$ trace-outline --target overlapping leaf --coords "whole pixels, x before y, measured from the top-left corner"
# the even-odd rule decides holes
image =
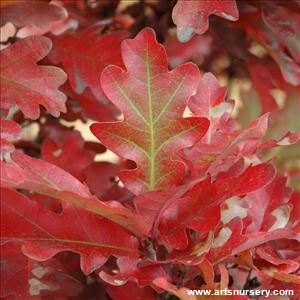
[[[47,3],[42,1],[21,1],[6,6],[1,9],[1,25],[9,22],[13,23],[16,27],[22,27],[30,25],[37,29],[42,30],[44,33],[48,31],[54,23],[64,20],[68,15],[67,11],[61,6],[56,5]]]
[[[134,256],[138,255],[138,244],[136,238],[130,235],[118,225],[106,219],[101,218],[82,209],[77,208],[70,205],[64,207],[63,212],[59,215],[29,200],[27,197],[12,190],[4,189],[1,195],[1,218],[4,224],[1,231],[2,235],[1,238],[2,242],[15,241],[22,243],[22,251],[28,256],[34,259],[42,261],[47,260],[59,252],[69,250],[81,254],[81,268],[87,275],[100,266],[107,260],[110,255],[119,255]]]
[[[206,232],[213,229],[217,225],[220,220],[220,206],[225,200],[233,196],[246,194],[259,189],[271,181],[275,174],[274,166],[266,164],[262,164],[253,167],[249,167],[244,173],[238,176],[232,176],[229,172],[224,174],[214,182],[209,178],[195,185],[185,196],[174,201],[166,207],[160,217],[158,228],[163,240],[172,246],[177,249],[183,249],[187,247],[188,243],[188,239],[186,233],[186,228],[192,228],[199,231]]]
[[[17,105],[27,118],[36,119],[39,117],[39,105],[43,105],[53,116],[58,117],[60,113],[66,111],[65,105],[66,97],[63,93],[58,90],[58,87],[64,83],[66,79],[66,74],[59,68],[51,66],[40,66],[35,63],[45,57],[49,52],[52,46],[51,40],[45,37],[39,37],[33,36],[17,42],[1,51],[1,109],[9,109],[15,105]]]
[[[76,206],[80,207],[96,214],[107,218],[123,226],[138,235],[144,235],[149,231],[149,226],[143,217],[136,214],[113,201],[109,203],[100,201],[94,196],[90,192],[82,183],[65,171],[45,161],[33,158],[18,152],[13,152],[12,157],[15,162],[12,164],[1,162],[1,186],[9,188],[20,188],[56,198]]]
[[[272,140],[263,141],[264,137],[267,132],[270,117],[269,113],[264,114],[254,120],[245,128],[241,130],[237,130],[237,124],[231,116],[233,108],[233,101],[224,100],[226,89],[219,86],[215,77],[210,73],[206,73],[200,81],[196,95],[190,99],[189,107],[193,115],[207,117],[210,121],[210,125],[206,134],[201,140],[191,147],[183,150],[183,157],[191,169],[195,177],[203,176],[208,173],[214,176],[221,171],[226,171],[236,162],[242,158],[246,158],[251,161],[258,159],[257,153],[267,149],[277,147],[280,145],[291,145],[296,143],[300,139],[300,134],[296,132],[290,132],[280,139],[276,141]],[[266,108],[271,106],[266,104]]]
[[[172,15],[174,23],[177,25],[177,33],[178,39],[182,42],[186,42],[190,40],[194,33],[202,34],[207,30],[209,25],[208,22],[209,16],[212,14],[222,17],[231,21],[236,21],[239,16],[235,0],[228,0],[224,1],[214,0],[200,0],[202,1],[193,0],[187,1],[183,0],[179,0],[173,10]]]
[[[266,1],[262,3],[261,9],[251,5],[250,3],[244,3],[244,8],[237,26],[243,28],[246,33],[265,48],[272,59],[277,63],[286,82],[294,86],[300,85],[300,71],[298,50],[299,36],[297,33],[299,24],[299,15],[290,8],[283,6],[278,2]],[[291,55],[286,52],[290,51]],[[281,13],[277,15],[278,11]],[[253,13],[254,10],[257,13]],[[276,18],[278,18],[276,23]]]
[[[120,172],[120,178],[130,190],[137,194],[149,190],[154,190],[176,184],[184,177],[184,166],[182,162],[171,160],[175,153],[180,149],[190,146],[205,133],[209,122],[203,118],[182,118],[183,113],[189,98],[196,90],[198,79],[198,70],[194,65],[190,64],[183,65],[169,72],[167,68],[167,58],[163,47],[156,42],[154,32],[150,29],[145,29],[139,33],[135,39],[124,41],[122,45],[122,53],[127,72],[116,66],[109,66],[103,72],[101,81],[103,89],[108,98],[123,112],[124,118],[123,122],[93,124],[91,130],[105,146],[119,155],[136,162],[138,167],[134,170]]]
[[[105,34],[102,34],[103,26],[96,25],[81,31],[77,32],[73,34],[60,37],[54,39],[54,47],[50,57],[55,63],[62,63],[68,75],[72,88],[79,94],[83,93],[86,88],[89,87],[98,100],[107,103],[100,85],[99,80],[101,73],[106,66],[110,64],[114,64],[118,66],[123,66],[121,55],[120,42],[129,34],[125,31],[118,31]]]

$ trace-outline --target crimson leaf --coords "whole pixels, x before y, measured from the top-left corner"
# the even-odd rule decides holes
[[[59,215],[35,203],[25,196],[9,189],[3,189],[1,195],[1,218],[4,224],[1,230],[1,243],[9,241],[17,241],[22,243],[22,252],[33,259],[43,261],[48,259],[62,251],[69,250],[81,254],[81,267],[84,273],[88,274],[104,263],[110,255],[119,255],[134,256],[138,254],[138,244],[136,238],[130,235],[118,225],[106,219],[100,218],[96,215],[70,205],[64,207],[63,212]]]
[[[184,164],[179,161],[173,161],[172,157],[176,151],[194,144],[205,132],[208,126],[208,121],[204,118],[182,118],[188,99],[196,90],[199,76],[197,67],[191,63],[180,66],[169,73],[167,66],[167,60],[165,49],[155,40],[155,34],[152,29],[146,28],[139,33],[135,39],[122,41],[122,54],[127,71],[115,66],[109,66],[103,71],[101,81],[103,90],[107,96],[124,114],[123,122],[99,123],[91,126],[92,131],[106,147],[123,157],[137,162],[137,168],[133,170],[127,170],[120,173],[120,178],[131,191],[137,194],[145,191],[163,188],[180,182],[184,175]]]
[[[15,105],[17,105],[27,118],[36,119],[39,117],[39,104],[43,105],[53,116],[58,117],[61,112],[66,112],[65,103],[66,97],[62,92],[58,91],[58,87],[66,81],[66,74],[59,68],[51,66],[40,66],[35,63],[45,57],[49,52],[52,46],[51,40],[45,37],[32,36],[19,41],[1,51],[1,109],[9,109]]]
[[[35,192],[62,200],[63,201],[85,209],[96,214],[107,218],[125,227],[137,235],[145,235],[149,229],[146,220],[141,216],[134,213],[130,210],[125,208],[115,201],[105,202],[100,201],[94,196],[90,192],[82,183],[65,171],[43,160],[33,158],[18,152],[13,152],[12,157],[16,163],[12,164],[1,162],[1,186],[8,188],[19,188]]]
[[[203,34],[208,28],[208,20],[210,15],[213,14],[222,17],[231,21],[236,21],[239,16],[235,0],[228,0],[224,1],[216,0],[203,0],[199,1],[195,0],[191,0],[187,1],[183,0],[179,0],[173,10],[172,15],[174,23],[177,25],[177,33],[178,39],[182,42],[186,42],[190,40],[194,33]]]

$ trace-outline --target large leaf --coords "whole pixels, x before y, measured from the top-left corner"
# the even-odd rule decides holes
[[[52,46],[51,40],[45,37],[41,37],[33,36],[17,42],[1,51],[1,109],[9,109],[15,105],[17,105],[27,118],[36,119],[39,117],[39,104],[43,105],[53,116],[58,117],[60,113],[66,111],[65,105],[66,97],[63,93],[58,90],[58,87],[66,81],[66,74],[59,68],[51,66],[40,66],[35,63],[45,57],[49,52]]]
[[[1,162],[1,186],[8,188],[20,188],[59,199],[63,201],[82,208],[111,220],[123,226],[137,235],[146,235],[149,229],[148,224],[142,216],[136,214],[114,201],[104,203],[91,194],[87,187],[65,171],[43,160],[33,158],[18,152],[13,152],[12,157],[15,162],[12,164]]]
[[[39,205],[25,196],[9,189],[3,189],[1,193],[1,219],[3,223],[1,230],[1,242],[16,241],[22,243],[22,252],[33,259],[43,261],[50,258],[59,252],[69,250],[81,254],[81,269],[87,274],[91,272],[104,263],[110,255],[138,256],[138,243],[136,238],[127,233],[122,227],[106,219],[100,218],[96,215],[71,205],[64,206],[63,212],[59,215]]]
[[[187,1],[183,0],[178,0],[178,1],[173,10],[172,15],[174,23],[177,25],[177,33],[178,39],[182,42],[186,42],[190,40],[194,33],[202,34],[207,31],[209,25],[208,23],[209,17],[211,14],[219,16],[231,21],[236,21],[239,16],[235,0],[228,0],[224,1],[216,0],[191,0]]]
[[[175,153],[180,149],[193,145],[205,132],[208,126],[208,121],[203,118],[182,118],[188,100],[196,91],[199,75],[197,67],[191,63],[183,65],[169,72],[165,50],[155,39],[155,32],[151,29],[147,28],[142,31],[133,40],[125,40],[122,44],[122,54],[127,71],[115,66],[108,66],[103,72],[101,80],[103,90],[107,96],[124,114],[124,120],[120,122],[95,124],[90,127],[92,131],[106,147],[125,158],[133,160],[137,163],[137,168],[133,170],[120,172],[120,177],[128,189],[137,194],[145,191],[163,188],[176,184],[184,177],[184,166],[182,162],[171,160]]]

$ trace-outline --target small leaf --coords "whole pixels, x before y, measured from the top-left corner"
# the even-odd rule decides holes
[[[214,0],[200,0],[202,1],[192,0],[187,1],[183,0],[178,0],[178,1],[173,10],[172,15],[173,20],[177,27],[177,33],[178,39],[182,42],[186,42],[190,40],[194,33],[201,34],[207,31],[209,25],[208,23],[209,17],[211,14],[219,16],[231,21],[235,21],[238,20],[239,15],[237,7],[235,0],[228,0],[224,1]]]
[[[66,74],[60,68],[49,66],[44,66],[36,65],[36,62],[45,57],[49,52],[52,46],[51,40],[45,37],[41,37],[33,36],[17,42],[1,51],[1,109],[9,109],[15,105],[17,105],[27,118],[36,119],[40,116],[39,108],[39,104],[43,105],[53,117],[58,117],[61,112],[66,112],[65,104],[66,96],[57,89],[66,81]]]

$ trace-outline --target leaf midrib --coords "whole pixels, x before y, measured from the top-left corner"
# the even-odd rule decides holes
[[[149,123],[150,143],[150,160],[149,181],[149,187],[152,191],[155,187],[155,153],[154,155],[155,149],[155,134],[154,130],[153,113],[152,107],[151,80],[151,69],[149,61],[149,46],[147,42],[146,62],[147,72],[147,91],[148,103]]]
[[[156,186],[156,172],[155,159],[162,147],[159,147],[159,151],[155,151],[156,145],[155,146],[156,140],[155,127],[162,117],[166,112],[170,104],[175,97],[178,93],[182,86],[185,80],[187,75],[183,76],[181,81],[176,88],[172,95],[168,98],[167,102],[159,113],[155,119],[153,114],[153,110],[152,77],[151,62],[153,62],[149,60],[149,46],[147,43],[146,52],[146,59],[137,54],[143,61],[146,66],[146,79],[147,89],[148,111],[148,121],[143,114],[135,104],[133,100],[129,98],[129,97],[123,89],[118,82],[116,78],[110,74],[111,79],[112,79],[119,91],[126,100],[127,102],[137,115],[149,129],[149,139],[150,143],[149,148],[149,154],[142,150],[142,151],[149,160],[149,168],[148,175],[149,181],[147,184],[149,190],[154,190]],[[166,141],[161,145],[164,145],[168,142]],[[176,136],[180,135],[181,133],[177,135]]]
[[[98,247],[116,249],[123,250],[128,252],[132,252],[132,249],[131,249],[124,247],[115,246],[106,244],[98,243],[90,241],[86,241],[74,240],[57,238],[56,236],[50,233],[49,232],[39,225],[35,223],[28,217],[7,203],[5,204],[15,213],[21,218],[22,218],[27,222],[40,230],[51,237],[51,238],[17,238],[17,240],[28,241],[50,241],[54,242],[68,243],[72,244],[73,243],[81,245],[86,245]],[[3,240],[11,239],[13,237],[5,237],[1,236],[0,239]]]
[[[105,244],[87,241],[76,240],[62,239],[56,237],[51,239],[52,238],[35,238],[27,237],[21,238],[7,237],[1,236],[0,240],[6,240],[10,239],[10,240],[14,239],[15,240],[24,242],[25,241],[48,242],[65,243],[82,245],[91,246],[102,248],[108,248],[113,249],[120,250],[132,253],[133,249],[131,248],[122,247]]]

